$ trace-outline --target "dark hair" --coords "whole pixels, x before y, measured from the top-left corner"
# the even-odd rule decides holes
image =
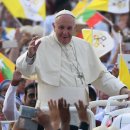
[[[88,86],[89,90],[89,98],[93,101],[95,101],[97,99],[97,95],[95,90],[91,87],[91,85]]]
[[[28,91],[30,89],[32,89],[37,88],[37,84],[38,83],[34,82],[29,84],[25,87],[24,92],[26,96]]]

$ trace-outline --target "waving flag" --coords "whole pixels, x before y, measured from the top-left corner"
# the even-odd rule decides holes
[[[124,59],[123,54],[120,54],[120,58],[119,67],[119,78],[130,90],[130,75],[129,70],[127,64]]]
[[[88,29],[82,29],[83,38],[94,47],[95,52],[97,53],[98,57],[100,57],[104,55],[113,49],[114,45],[114,42],[111,36],[105,31],[96,30]]]
[[[85,8],[88,9],[94,10],[107,11],[108,12],[120,14],[121,13],[128,13],[129,11],[129,0],[94,0]]]
[[[74,15],[76,17],[82,13],[86,7],[87,3],[87,1],[85,0],[81,0],[83,1],[79,1],[74,9],[71,11]]]
[[[89,27],[93,27],[95,25],[99,22],[103,20],[104,18],[101,14],[93,10],[85,10],[84,12],[77,17],[77,21],[80,23],[86,23]]]
[[[15,64],[6,57],[1,53],[0,54],[0,79],[4,79],[2,78],[6,79],[10,79],[11,81],[15,67]]]
[[[46,13],[45,4],[45,0],[4,0],[2,1],[3,3],[9,11],[14,17],[28,19],[35,21],[43,21],[44,17],[45,19]]]

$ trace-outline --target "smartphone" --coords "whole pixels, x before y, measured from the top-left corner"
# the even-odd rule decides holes
[[[30,118],[30,119],[36,116],[36,111],[38,110],[32,107],[21,105],[20,108],[20,115],[21,117]]]

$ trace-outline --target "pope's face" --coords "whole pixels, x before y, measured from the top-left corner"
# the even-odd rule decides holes
[[[64,14],[66,15],[62,15],[56,18],[54,25],[53,23],[54,30],[55,32],[59,42],[63,44],[68,44],[71,40],[74,30],[75,24],[75,19],[70,15]]]

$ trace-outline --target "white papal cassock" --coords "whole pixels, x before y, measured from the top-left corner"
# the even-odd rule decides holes
[[[80,99],[84,101],[84,103],[87,103],[88,97],[88,92],[87,85],[91,83],[94,86],[98,89],[106,93],[111,96],[119,94],[120,89],[124,86],[119,80],[110,74],[102,64],[98,58],[95,54],[92,47],[82,39],[73,36],[71,42],[65,46],[58,42],[58,41],[54,32],[51,35],[41,38],[41,43],[38,48],[35,58],[31,58],[27,57],[27,52],[20,56],[17,60],[16,65],[18,70],[25,76],[29,76],[33,74],[37,74],[38,86],[38,104],[41,108],[44,105],[46,105],[49,99],[57,99],[63,97],[71,104],[72,104]]]

